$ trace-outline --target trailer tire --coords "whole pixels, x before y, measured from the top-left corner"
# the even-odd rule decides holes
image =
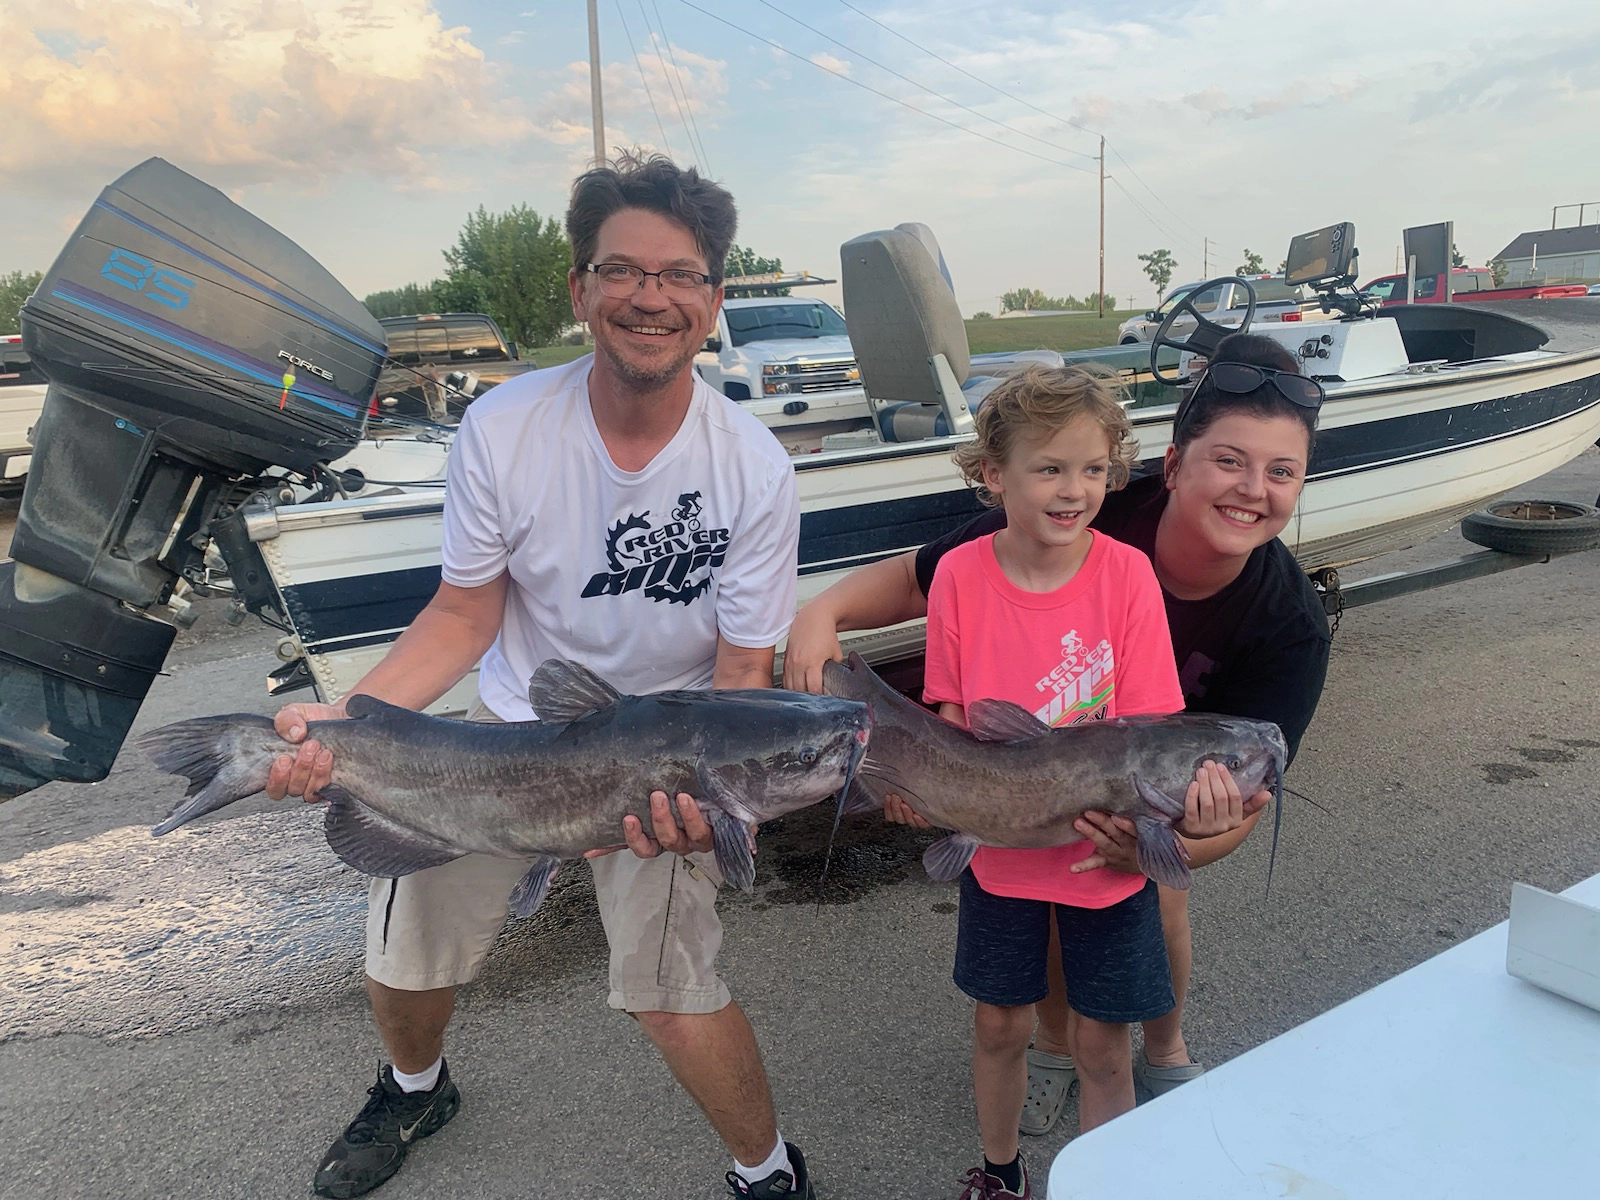
[[[1461,534],[1469,541],[1492,550],[1515,554],[1533,555],[1570,553],[1600,547],[1600,508],[1585,504],[1534,499],[1500,501],[1468,516],[1461,521]]]

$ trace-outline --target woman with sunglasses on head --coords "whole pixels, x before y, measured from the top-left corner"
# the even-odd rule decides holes
[[[1259,335],[1233,334],[1221,341],[1198,385],[1180,405],[1161,474],[1133,481],[1121,491],[1108,493],[1092,528],[1149,554],[1162,589],[1186,709],[1275,721],[1283,729],[1291,760],[1315,710],[1325,678],[1331,636],[1319,597],[1278,535],[1288,526],[1303,488],[1323,392],[1320,384],[1302,375],[1294,354]],[[804,606],[790,630],[785,659],[785,687],[819,692],[824,661],[842,658],[838,632],[881,627],[922,616],[935,567],[943,552],[1004,526],[1004,510],[993,510],[917,551],[859,569]],[[1153,1093],[1160,1094],[1203,1073],[1185,1043],[1181,1020],[1192,967],[1187,892],[1161,888],[1159,902],[1178,1007],[1144,1026],[1144,1048],[1133,1074]],[[1074,1076],[1067,1002],[1059,960],[1052,959],[1050,998],[1036,1006],[1039,1025],[1029,1055],[1029,1086],[1021,1132],[1040,1135],[1054,1126]],[[1106,866],[1137,873],[1135,827],[1127,818],[1089,812],[1076,828],[1098,848],[1074,870]],[[1259,818],[1258,812],[1233,833],[1187,843],[1192,867],[1204,866],[1235,850]],[[902,824],[925,824],[893,796],[885,817]]]

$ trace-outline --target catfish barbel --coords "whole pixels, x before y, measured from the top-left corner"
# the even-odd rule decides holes
[[[371,876],[397,877],[474,853],[529,860],[529,871],[511,892],[512,912],[526,917],[541,904],[560,863],[591,849],[617,845],[624,814],[635,814],[649,829],[651,791],[693,794],[712,829],[717,866],[728,882],[749,891],[754,882],[754,825],[847,791],[872,731],[869,708],[860,702],[771,689],[676,691],[627,697],[578,663],[549,659],[535,673],[528,692],[539,721],[503,724],[440,719],[357,694],[347,702],[348,719],[309,722],[308,735],[333,753],[332,781],[321,789],[328,845],[350,866]],[[197,817],[264,790],[273,760],[293,750],[264,715],[237,714],[186,720],[145,733],[137,742],[162,770],[190,779],[187,797],[151,832],[160,836]]]
[[[863,701],[873,709],[873,732],[868,754],[845,812],[881,809],[885,794],[895,793],[930,824],[957,831],[927,848],[923,860],[930,876],[943,882],[960,876],[978,847],[1043,848],[1084,840],[1073,823],[1089,809],[1123,815],[1136,822],[1139,870],[1167,887],[1188,888],[1191,872],[1172,825],[1184,817],[1186,789],[1206,759],[1227,767],[1245,798],[1269,787],[1279,802],[1287,750],[1280,728],[1268,722],[1210,714],[1178,713],[1171,716],[1116,718],[1051,729],[1024,708],[1008,701],[978,700],[966,708],[970,731],[950,723],[888,687],[855,653],[847,665],[831,661],[824,664],[823,687],[827,695]]]

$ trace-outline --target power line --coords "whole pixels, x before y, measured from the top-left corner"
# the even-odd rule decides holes
[[[687,87],[676,59],[670,38],[666,30],[656,0],[650,0],[656,17],[656,22],[661,32],[662,40],[666,47],[679,90],[683,97],[683,107],[687,112],[689,121],[693,131],[693,141],[698,143],[701,158],[708,176],[711,172],[709,160],[687,92]]]
[[[1115,176],[1108,176],[1109,180],[1162,235],[1192,253],[1197,247],[1191,242],[1157,220],[1132,193],[1125,188]]]
[[[1078,121],[1055,114],[968,71],[889,26],[846,0],[838,0],[842,5],[917,50],[926,54],[961,74],[1005,97],[1051,119],[1095,136],[1105,136]],[[1107,138],[1107,146],[1146,192],[1196,234],[1201,233],[1149,187]]]
[[[670,140],[666,134],[643,70],[642,63],[636,50],[621,5],[621,0],[615,0],[616,9],[637,68],[648,101],[669,156],[673,154],[670,144]]]
[[[1055,159],[999,140],[981,132],[964,126],[921,108],[843,73],[816,62],[772,40],[740,26],[688,0],[679,0],[686,6],[736,31],[853,85],[949,127],[1023,155],[1071,170],[1094,174],[1089,169]]]
[[[1057,150],[1094,161],[1096,156],[1054,143],[992,117],[897,71],[779,8],[768,0],[758,0],[762,5],[835,45],[846,52],[945,102],[1012,133]]]

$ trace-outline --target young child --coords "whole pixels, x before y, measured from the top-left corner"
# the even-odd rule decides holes
[[[1125,484],[1137,444],[1112,384],[1079,368],[1031,368],[999,384],[976,415],[976,440],[958,450],[955,461],[986,503],[1004,505],[1008,525],[997,533],[959,546],[941,559],[929,593],[925,701],[962,726],[967,705],[983,697],[1015,701],[1054,727],[1109,717],[1177,713],[1183,706],[1160,588],[1146,556],[1089,528],[1108,490]],[[1095,847],[1082,840],[1066,846],[1031,850],[981,848],[962,877],[954,981],[977,1002],[973,1070],[984,1162],[965,1176],[962,1200],[1011,1200],[1032,1195],[1018,1140],[1035,1003],[1046,996],[1050,905],[1055,905],[1074,1031],[1082,1129],[1090,1128],[1134,1107],[1129,1024],[1168,1013],[1175,1004],[1154,883],[1144,877],[1103,868],[1073,872]],[[1237,790],[1224,770],[1207,763],[1189,789],[1186,833],[1199,837],[1217,833],[1215,811],[1238,810]]]

